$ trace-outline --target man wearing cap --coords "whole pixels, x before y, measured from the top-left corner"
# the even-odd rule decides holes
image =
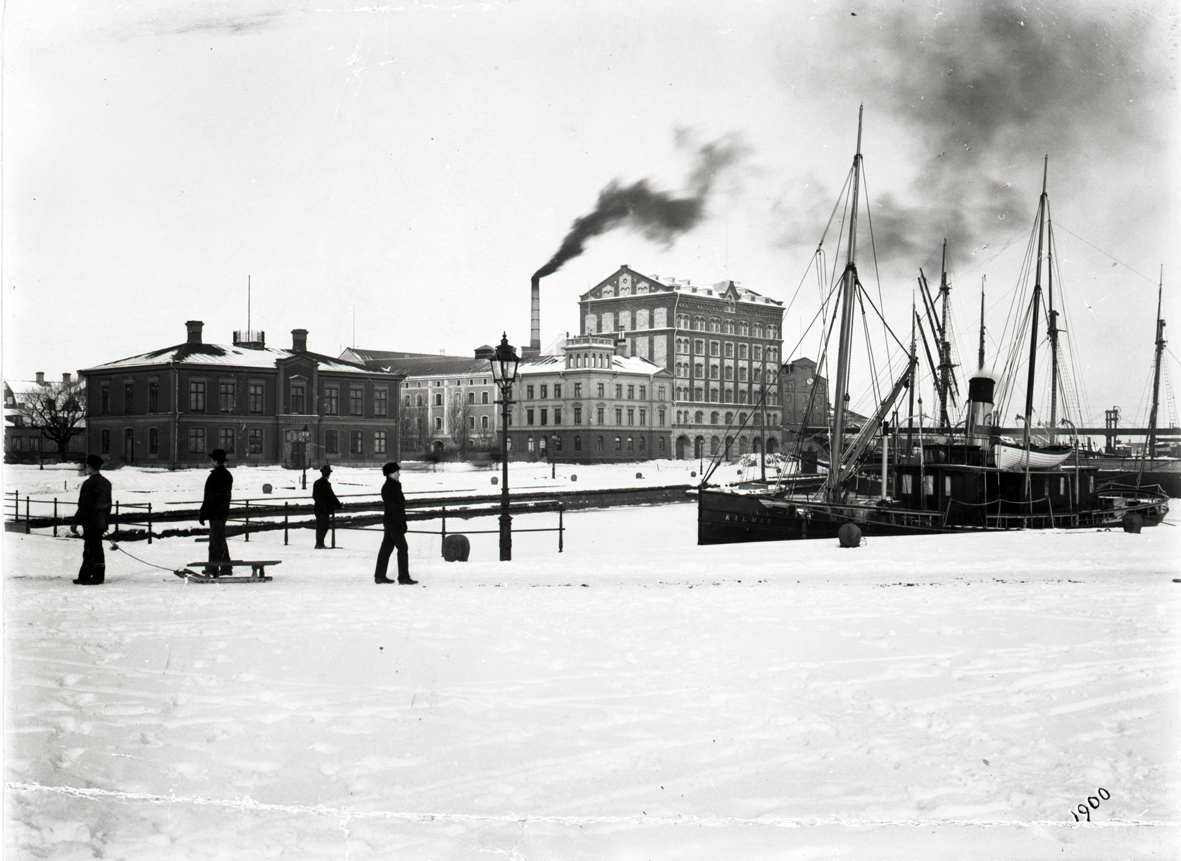
[[[111,504],[111,484],[100,472],[104,460],[97,455],[90,455],[85,459],[84,468],[87,477],[80,489],[78,505],[70,530],[76,535],[79,524],[83,531],[83,561],[78,578],[71,582],[80,585],[98,585],[105,582],[105,557],[102,538],[108,527]]]
[[[232,475],[224,465],[228,454],[221,448],[210,451],[209,457],[216,463],[205,483],[203,502],[199,514],[199,522],[203,525],[209,520],[209,540],[208,561],[204,573],[211,576],[228,576],[232,574],[232,567],[227,563],[231,560],[226,541],[226,523],[229,516],[233,482]]]
[[[326,464],[320,468],[322,477],[314,482],[313,487],[314,512],[316,520],[316,540],[315,549],[325,549],[324,541],[329,528],[330,517],[333,512],[342,506],[335,494],[329,479],[332,470],[330,465]]]
[[[407,523],[404,497],[400,481],[400,465],[395,462],[385,463],[382,469],[386,479],[381,490],[384,507],[383,523],[384,535],[377,561],[375,573],[375,582],[379,584],[396,582],[387,577],[388,562],[393,549],[397,547],[397,560],[399,575],[396,583],[407,585],[412,585],[418,582],[410,578],[408,568],[408,547],[405,535],[407,531]]]

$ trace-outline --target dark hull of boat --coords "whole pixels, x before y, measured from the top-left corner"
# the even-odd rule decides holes
[[[1169,510],[1160,497],[1129,501],[1113,497],[1102,499],[1100,507],[1080,510],[1028,514],[1014,511],[992,515],[973,523],[948,523],[947,512],[932,510],[922,511],[871,503],[821,503],[781,496],[739,493],[721,490],[701,489],[698,493],[698,545],[787,540],[836,539],[842,526],[853,522],[864,537],[943,534],[1058,528],[1123,528],[1126,515],[1138,514],[1144,526],[1158,525]]]

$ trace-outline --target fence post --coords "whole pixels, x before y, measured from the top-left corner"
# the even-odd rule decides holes
[[[288,546],[288,507],[289,503],[285,500],[284,505],[284,545]]]
[[[150,546],[152,543],[152,505],[150,501],[147,505],[147,542]]]
[[[58,500],[55,496],[54,501],[53,524],[53,533],[54,537],[58,537]]]
[[[26,534],[30,534],[31,530],[30,509],[30,498],[28,494],[26,496]]]
[[[559,534],[559,553],[562,553],[564,548],[564,519],[563,521],[564,508],[562,504],[559,504],[559,526],[558,530]]]
[[[445,540],[447,536],[446,529],[446,510],[445,505],[442,506],[441,533],[441,553],[443,553],[443,548],[445,545]]]
[[[249,541],[249,502],[248,498],[245,502],[245,523],[244,527],[245,541],[247,544]]]

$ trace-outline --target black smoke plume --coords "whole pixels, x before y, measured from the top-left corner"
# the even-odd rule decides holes
[[[1163,151],[1169,112],[1166,105],[1175,85],[1167,60],[1176,50],[1170,45],[1169,4],[1160,0],[1109,7],[1094,3],[1016,2],[1009,0],[964,0],[954,3],[870,3],[853,18],[834,9],[808,42],[784,51],[783,82],[825,92],[833,105],[865,103],[867,130],[884,116],[897,120],[914,146],[913,181],[892,197],[874,196],[874,234],[879,256],[912,259],[937,247],[943,237],[962,252],[1030,227],[1040,191],[1043,155],[1049,154],[1049,190],[1053,197],[1056,177],[1087,175],[1096,183],[1113,182],[1117,173],[1135,183],[1151,153]],[[857,45],[857,62],[834,62],[844,54],[824,48],[832,43]],[[866,151],[872,152],[874,136],[868,130]],[[871,181],[874,160],[866,156]]]
[[[678,236],[695,227],[703,218],[707,200],[720,172],[731,166],[746,150],[736,139],[728,138],[703,145],[698,150],[696,163],[689,177],[687,195],[680,197],[653,189],[646,178],[626,186],[615,180],[603,188],[593,211],[576,219],[557,251],[531,278],[534,282],[555,272],[569,260],[583,254],[588,240],[614,229],[624,227],[637,231],[647,238],[667,246]]]

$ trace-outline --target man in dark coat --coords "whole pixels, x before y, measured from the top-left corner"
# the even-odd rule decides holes
[[[98,585],[105,582],[105,554],[101,538],[108,528],[111,505],[111,484],[100,472],[104,460],[97,455],[91,455],[86,458],[84,469],[88,477],[81,486],[77,510],[70,528],[72,533],[76,534],[78,526],[82,527],[84,544],[82,565],[77,579],[72,582],[79,585]]]
[[[342,506],[335,494],[329,479],[332,470],[330,465],[326,464],[320,468],[322,477],[314,482],[313,487],[314,512],[316,520],[316,549],[324,549],[326,536],[329,528],[331,514]]]
[[[407,531],[407,523],[404,497],[400,481],[400,465],[394,461],[384,465],[382,469],[386,479],[382,489],[382,497],[384,505],[383,525],[384,535],[377,561],[375,573],[375,582],[379,584],[395,582],[387,577],[388,562],[392,551],[396,546],[399,576],[396,582],[406,585],[412,585],[418,582],[410,578],[408,568],[408,547],[405,535]]]
[[[232,568],[228,563],[231,558],[226,541],[226,524],[229,517],[233,482],[233,476],[225,466],[227,454],[223,449],[214,449],[209,456],[216,464],[206,481],[203,501],[199,514],[199,521],[203,526],[208,519],[210,531],[208,557],[205,573],[210,576],[228,576],[232,574]]]

